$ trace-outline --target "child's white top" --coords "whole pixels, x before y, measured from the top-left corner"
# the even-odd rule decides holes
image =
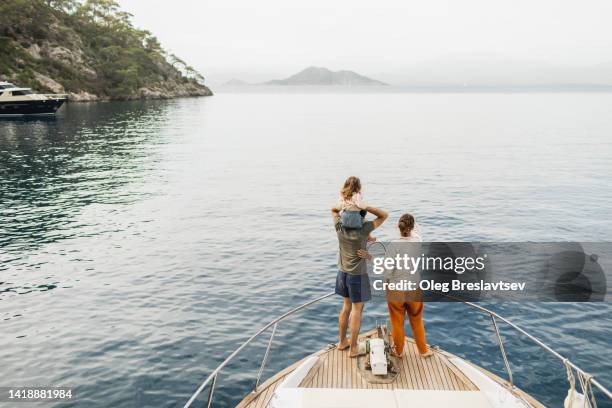
[[[351,210],[355,211],[359,210],[363,210],[368,206],[365,202],[361,193],[354,193],[351,198],[352,199],[346,200],[340,193],[339,202],[339,206],[341,210]]]

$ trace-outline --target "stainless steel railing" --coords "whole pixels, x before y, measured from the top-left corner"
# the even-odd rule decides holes
[[[263,372],[266,366],[278,323],[290,316],[310,306],[334,295],[334,291],[307,302],[291,310],[271,321],[244,342],[221,363],[217,367],[204,381],[198,388],[184,406],[184,408],[189,408],[203,391],[207,385],[211,384],[206,404],[207,408],[211,407],[218,375],[225,366],[250,343],[272,326],[272,332],[266,350],[256,377],[256,384],[253,392],[257,391]],[[578,373],[587,378],[588,383],[600,390],[606,396],[612,400],[612,394],[607,388],[597,381],[593,377],[557,352],[549,346],[499,314],[477,304],[459,299],[456,300],[486,314],[490,317],[500,349],[508,377],[508,381],[512,390],[514,386],[512,373],[499,329],[497,320],[505,323],[554,356],[563,363],[568,365]]]
[[[297,312],[302,310],[309,306],[334,295],[333,291],[303,304],[293,309],[273,320],[267,324],[243,343],[220,364],[206,379],[191,397],[184,406],[184,408],[189,408],[209,383],[212,382],[206,406],[209,408],[211,404],[217,377],[219,373],[237,354],[262,333],[272,326],[273,328],[264,357],[261,364],[257,377],[256,387],[254,391],[256,391],[268,358],[269,353],[276,330],[277,324],[281,321]]]
[[[604,386],[596,380],[588,373],[580,368],[568,359],[534,336],[530,334],[523,329],[497,313],[474,303],[465,301],[460,301],[463,303],[488,314],[491,318],[496,332],[500,347],[504,360],[509,379],[510,384],[512,384],[512,373],[509,366],[506,353],[504,349],[502,340],[495,319],[498,319],[508,325],[515,330],[522,334],[565,364],[567,364],[578,373],[588,378],[590,383],[597,388],[610,399],[612,399],[612,393]]]

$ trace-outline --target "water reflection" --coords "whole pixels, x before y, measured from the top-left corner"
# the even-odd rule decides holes
[[[102,103],[68,104],[56,118],[16,118],[0,120],[0,215],[1,223],[0,246],[6,251],[16,251],[34,248],[42,244],[71,237],[73,233],[65,230],[83,207],[95,203],[105,204],[131,201],[133,197],[126,185],[139,182],[157,159],[157,150],[151,147],[161,142],[159,128],[166,122],[168,101],[131,101],[116,103]]]
[[[337,244],[327,210],[337,196],[339,185],[350,172],[362,176],[368,199],[391,211],[391,219],[380,231],[380,240],[396,238],[396,218],[406,210],[417,214],[428,240],[607,240],[612,234],[612,227],[600,221],[609,218],[612,189],[604,176],[610,173],[610,95],[440,95],[388,94],[270,95],[249,93],[146,103],[70,104],[55,121],[0,121],[0,246],[0,374],[20,384],[75,384],[79,400],[74,406],[109,407],[171,407],[185,401],[203,378],[235,347],[271,318],[334,287]],[[612,359],[601,358],[609,348],[610,305],[505,305],[501,311],[609,384]],[[486,318],[474,321],[457,305],[432,305],[427,308],[428,340],[503,375],[498,346]],[[335,340],[338,302],[336,298],[279,326],[266,376]],[[550,364],[536,350],[513,346],[509,339],[508,351],[516,380],[552,407],[566,392],[562,366]],[[215,406],[234,406],[250,389],[268,339],[264,339],[223,372]],[[386,313],[383,304],[368,305],[363,327],[370,327]]]

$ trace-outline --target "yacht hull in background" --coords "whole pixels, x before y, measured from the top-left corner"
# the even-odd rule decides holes
[[[17,101],[0,101],[0,117],[5,116],[36,115],[55,114],[65,101],[65,99],[59,98],[54,99],[29,100]]]

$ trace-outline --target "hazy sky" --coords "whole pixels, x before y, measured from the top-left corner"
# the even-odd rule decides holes
[[[612,61],[612,0],[415,0],[309,0],[305,1],[275,0],[177,0],[170,1],[119,0],[122,7],[133,14],[136,25],[154,32],[164,46],[203,72],[208,78],[243,74],[253,76],[291,73],[311,65],[325,66],[334,69],[351,69],[365,74],[396,73],[411,67],[443,61],[497,59],[560,66],[593,65]]]

